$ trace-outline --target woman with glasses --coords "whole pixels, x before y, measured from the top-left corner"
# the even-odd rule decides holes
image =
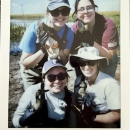
[[[68,20],[70,11],[70,6],[68,0],[48,0],[47,13],[47,18],[42,20],[41,23],[37,21],[31,24],[27,29],[20,43],[19,47],[22,51],[22,55],[20,61],[21,72],[23,80],[24,85],[24,89],[28,88],[30,85],[38,83],[41,81],[41,69],[45,61],[48,59],[49,55],[53,54],[53,52],[50,52],[49,47],[53,49],[51,50],[58,50],[57,52],[58,58],[62,60],[65,66],[66,62],[67,64],[69,53],[70,55],[70,50],[73,42],[74,36],[73,32],[66,24]],[[49,44],[55,43],[54,46],[49,46],[45,44],[49,41]],[[50,53],[48,54],[49,51]]]
[[[115,72],[117,67],[118,61],[118,57],[116,53],[117,49],[119,45],[118,34],[117,29],[115,24],[112,20],[97,13],[95,10],[97,7],[97,5],[95,5],[94,0],[76,0],[75,5],[75,10],[73,14],[73,17],[76,17],[76,21],[72,27],[72,28],[76,35],[75,36],[75,41],[72,48],[72,53],[76,53],[75,50],[77,51],[78,49],[76,50],[81,43],[82,42],[86,43],[90,46],[92,46],[96,47],[99,51],[100,55],[108,58],[109,60],[109,64],[108,66],[103,68],[103,72],[107,73],[108,74],[113,77],[115,76]],[[81,22],[86,27],[86,31],[82,31],[84,30],[79,28],[81,28]]]
[[[78,54],[72,55],[70,57],[69,62],[72,67],[79,67],[81,72],[81,74],[84,78],[84,82],[87,86],[85,92],[86,90],[86,95],[84,99],[84,101],[78,94],[76,97],[77,103],[76,105],[80,110],[83,104],[84,105],[84,109],[83,113],[84,119],[87,123],[87,127],[98,128],[114,128],[119,127],[120,113],[121,106],[120,93],[120,87],[118,82],[113,78],[107,74],[103,73],[100,69],[102,67],[102,63],[108,65],[109,63],[107,58],[105,57],[100,56],[99,53],[98,49],[94,47],[85,47],[79,49]],[[83,122],[83,120],[78,120],[77,123],[79,122]]]
[[[70,92],[67,88],[68,80],[68,75],[66,71],[67,69],[63,64],[61,60],[57,59],[52,59],[54,60],[49,60],[44,64],[42,72],[43,82],[35,85],[30,86],[24,93],[21,98],[19,102],[18,106],[14,114],[13,121],[12,119],[14,127],[19,127],[42,128],[62,128],[75,127],[75,118],[73,113],[71,110],[71,103],[72,99],[71,98],[72,94]]]

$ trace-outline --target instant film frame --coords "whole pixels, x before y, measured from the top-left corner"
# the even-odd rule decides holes
[[[130,20],[129,22],[130,16],[130,11],[129,4],[130,6],[129,0],[121,0],[120,3],[120,19],[121,17],[120,24],[120,28],[121,40],[120,38],[121,46],[121,90],[121,128],[119,129],[124,130],[129,128],[130,114],[129,109],[130,111],[130,104],[128,99],[130,98],[129,96],[130,94],[130,57],[129,59],[130,53],[130,43],[129,45],[130,39],[130,31],[129,33],[130,27]],[[8,109],[9,93],[9,71],[10,63],[9,65],[10,53],[9,55],[10,47],[10,7],[11,1],[3,0],[1,2],[1,34],[0,53],[0,73],[1,95],[1,105],[0,114],[1,116],[0,121],[1,123],[0,128],[3,130],[9,129],[8,126],[8,114],[9,107]]]

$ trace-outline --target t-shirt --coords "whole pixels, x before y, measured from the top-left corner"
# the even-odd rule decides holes
[[[101,15],[96,13],[95,16],[95,23],[93,29],[92,36],[95,42],[96,42],[100,45],[104,47],[109,50],[112,50],[118,47],[119,46],[119,42],[118,33],[115,23],[110,19]],[[71,50],[71,53],[77,53],[78,49],[77,50],[76,52],[75,48],[77,48],[79,46],[80,42],[78,41],[79,39],[77,35],[75,35],[75,39]]]
[[[36,51],[36,42],[37,38],[36,34],[36,30],[38,26],[38,22],[36,21],[34,22],[29,26],[25,32],[21,41],[19,47],[22,51],[29,53],[35,53]],[[65,49],[71,49],[72,43],[73,43],[74,35],[71,29],[69,27],[68,32],[66,39],[67,37],[67,43]],[[64,32],[65,28],[65,24],[57,33],[60,38],[62,38],[62,36]],[[46,24],[48,19],[43,19],[42,21]]]
[[[94,84],[90,86],[89,85],[86,79],[87,87],[86,91],[87,95],[86,99],[86,105],[89,106],[91,105],[93,111],[100,113],[105,113],[109,110],[116,110],[121,108],[120,90],[120,87],[118,83],[115,79],[108,75],[100,71],[99,72],[99,73],[96,80]]]
[[[108,50],[112,50],[118,47],[119,46],[119,42],[118,33],[115,23],[110,19],[101,15],[96,13],[95,18],[95,22],[93,30],[92,35],[94,39],[94,41],[95,41],[102,46],[108,49]]]

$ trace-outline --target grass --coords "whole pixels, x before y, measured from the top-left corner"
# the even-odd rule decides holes
[[[10,28],[10,40],[13,42],[20,42],[21,39],[25,31],[26,27],[22,26],[23,25],[18,25],[11,23]]]
[[[19,19],[32,20],[44,18],[46,16],[43,14],[23,14],[25,15],[21,14],[17,14],[19,15],[11,15],[10,18],[13,19]]]

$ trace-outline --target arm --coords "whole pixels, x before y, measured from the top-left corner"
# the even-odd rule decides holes
[[[106,87],[104,93],[105,91],[105,95],[108,107],[111,111],[105,114],[101,114],[97,115],[94,121],[96,122],[107,123],[112,123],[120,119],[120,100],[121,102],[120,97],[120,87],[118,83],[116,82],[118,81],[112,80],[108,80],[107,83],[108,81],[108,85]]]
[[[35,97],[36,91],[40,88],[40,84],[38,85],[34,85],[29,87],[23,94],[20,100],[17,108],[15,112],[12,120],[14,127],[18,128],[20,127],[24,127],[25,125],[24,126],[20,124],[21,122],[20,123],[21,118],[23,118],[25,119],[22,119],[22,123],[27,120],[27,121],[32,118],[32,116],[36,113],[32,111],[28,111],[30,110],[27,108],[31,108],[34,104],[36,100]]]
[[[41,50],[37,51],[37,52],[33,54],[31,53],[27,53],[23,51],[22,54],[20,61],[24,66],[26,70],[27,69],[28,69],[33,67],[37,65],[41,60],[44,56],[45,54],[41,51],[43,50]]]
[[[109,50],[104,47],[100,45],[96,42],[94,40],[94,47],[96,47],[98,49],[101,56],[106,57],[110,60],[114,55],[116,53],[117,49],[118,48],[111,50]]]
[[[107,57],[109,60],[113,57],[116,52],[119,45],[118,34],[118,33],[115,23],[111,20],[107,18],[106,17],[106,22],[104,26],[105,26],[105,29],[103,33],[102,38],[101,45],[100,45],[96,42],[94,42],[94,46],[99,50],[101,56]]]
[[[19,123],[20,118],[23,116],[26,110],[29,106],[31,99],[31,93],[27,93],[30,92],[28,90],[24,92],[18,104],[18,106],[15,112],[12,120],[14,127],[18,128],[21,127],[22,127]]]
[[[94,122],[107,123],[112,123],[118,121],[120,118],[120,110],[111,110],[111,111],[105,114],[102,114],[96,115],[96,119],[95,117]]]

